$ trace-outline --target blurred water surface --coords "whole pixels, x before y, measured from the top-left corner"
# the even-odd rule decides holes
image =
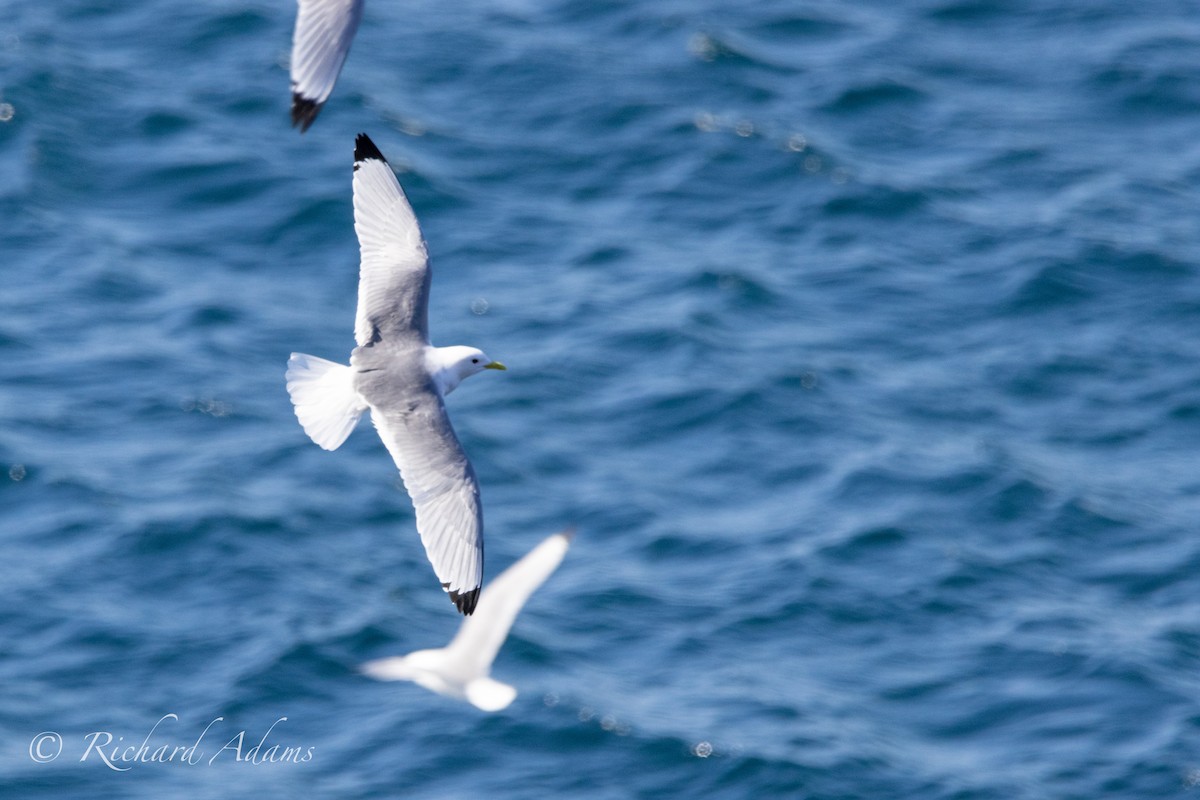
[[[1200,781],[1200,473],[1200,280],[1194,258],[1200,241],[1200,23],[1191,4],[969,0],[880,2],[491,0],[372,2],[333,98],[306,136],[287,129],[291,2],[0,2],[0,537],[0,786],[8,797],[378,797],[1069,798],[1186,796]],[[376,684],[355,673],[361,661],[445,643],[459,624],[425,561],[392,462],[368,425],[332,455],[307,442],[289,407],[282,370],[293,349],[342,360],[351,349],[357,266],[350,188],[353,135],[366,130],[399,169],[434,256],[434,341],[479,345],[511,369],[473,379],[450,398],[452,416],[483,483],[490,576],[554,531],[573,523],[580,531],[563,566],[526,608],[494,670],[522,692],[512,708],[490,717],[407,684]],[[136,745],[167,714],[151,744],[190,745],[214,719],[200,763],[136,763],[122,774],[83,754],[92,731]],[[312,749],[305,763],[246,763],[219,749],[242,730],[246,740]],[[36,764],[30,744],[44,730],[62,734],[62,756]]]

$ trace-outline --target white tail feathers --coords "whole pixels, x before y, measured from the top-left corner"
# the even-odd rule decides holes
[[[289,359],[287,373],[287,389],[293,402],[296,415],[305,431],[314,442],[326,450],[335,450],[344,442],[367,407],[353,387],[353,368],[309,355],[293,353]]]

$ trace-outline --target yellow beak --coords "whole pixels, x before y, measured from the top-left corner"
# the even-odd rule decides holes
[[[499,370],[503,371],[507,369],[505,365],[497,361],[493,361],[484,366],[485,369],[492,369]]]

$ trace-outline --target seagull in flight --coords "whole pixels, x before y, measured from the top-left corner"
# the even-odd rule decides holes
[[[312,124],[330,95],[347,56],[362,17],[364,0],[298,0],[299,9],[293,36],[290,70],[292,97],[291,115],[293,127],[298,125],[302,133]]]
[[[571,534],[565,531],[548,538],[490,582],[484,591],[475,615],[464,620],[455,638],[444,648],[417,651],[405,656],[382,659],[366,663],[360,669],[369,676],[381,680],[410,680],[434,692],[469,702],[484,711],[497,711],[508,706],[517,695],[516,688],[490,678],[491,666],[516,617],[530,596],[558,568],[568,548]]]
[[[436,347],[430,344],[427,315],[431,276],[427,250],[415,216],[389,164],[369,137],[362,133],[356,138],[353,186],[354,218],[361,260],[355,333],[356,343],[348,366],[301,353],[292,353],[285,376],[297,419],[310,438],[325,450],[335,450],[345,441],[364,411],[370,409],[372,422],[397,466],[415,510],[417,528],[428,557],[444,590],[461,614],[470,615],[476,607],[483,579],[483,522],[477,477],[451,425],[443,399],[465,379],[482,371],[507,369],[478,349],[464,346]]]

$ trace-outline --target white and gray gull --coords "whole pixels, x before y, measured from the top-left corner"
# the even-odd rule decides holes
[[[293,352],[288,363],[287,386],[298,420],[311,439],[326,450],[339,448],[367,408],[383,442],[398,467],[415,509],[417,530],[436,575],[460,613],[471,615],[478,600],[483,574],[483,522],[478,479],[451,425],[443,400],[463,379],[487,369],[506,369],[478,349],[464,346],[434,347],[429,340],[427,309],[431,278],[427,250],[415,216],[389,164],[371,140],[363,133],[356,138],[353,186],[354,218],[361,260],[355,333],[356,343],[348,366]]]
[[[299,0],[297,17],[293,35],[290,69],[292,96],[291,114],[293,126],[299,125],[303,133],[313,122],[330,95],[348,54],[363,14],[363,0]]]

